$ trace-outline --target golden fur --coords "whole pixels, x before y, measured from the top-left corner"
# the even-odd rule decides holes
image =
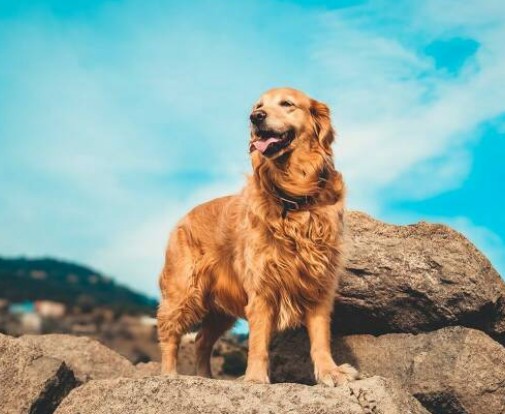
[[[253,109],[253,113],[261,112],[265,115],[264,128],[280,133],[290,130],[294,137],[285,148],[268,156],[255,148],[255,141],[260,140],[259,129],[252,125],[250,142],[253,174],[240,194],[216,199],[196,207],[178,223],[171,235],[166,254],[166,260],[160,279],[162,298],[158,314],[158,326],[162,357],[162,371],[166,374],[175,374],[177,351],[181,335],[197,322],[202,322],[197,339],[197,374],[211,377],[209,360],[213,345],[220,335],[231,326],[238,316],[249,320],[250,332],[248,364],[245,381],[268,382],[268,346],[273,331],[303,325],[307,326],[311,343],[311,352],[318,382],[334,385],[356,377],[355,369],[347,365],[339,367],[334,363],[330,351],[329,323],[342,257],[342,220],[344,204],[344,184],[340,173],[334,169],[331,145],[334,139],[328,107],[295,89],[279,88],[265,92]],[[283,207],[273,191],[275,187],[292,196],[310,196],[315,202],[301,211],[290,211],[283,217]]]

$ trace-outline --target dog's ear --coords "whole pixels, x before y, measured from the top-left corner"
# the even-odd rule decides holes
[[[332,154],[331,145],[335,138],[335,133],[331,124],[330,113],[329,107],[325,104],[316,100],[312,100],[310,110],[314,123],[315,133],[322,148],[330,155]]]

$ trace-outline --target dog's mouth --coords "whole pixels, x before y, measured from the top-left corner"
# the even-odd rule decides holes
[[[254,133],[255,138],[250,145],[250,152],[257,150],[266,156],[272,156],[288,146],[293,140],[295,136],[294,129],[283,132],[279,132],[270,130],[255,130]]]

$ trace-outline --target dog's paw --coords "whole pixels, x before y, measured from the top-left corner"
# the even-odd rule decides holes
[[[337,366],[328,370],[322,370],[317,377],[317,383],[332,387],[338,386],[354,381],[359,378],[359,373],[355,368],[348,364],[342,364],[344,365]]]

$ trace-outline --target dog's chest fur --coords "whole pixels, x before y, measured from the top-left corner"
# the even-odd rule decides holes
[[[251,224],[249,241],[245,247],[244,256],[246,267],[246,277],[253,289],[266,298],[275,308],[278,330],[296,326],[303,322],[306,310],[315,306],[334,291],[340,257],[339,240],[340,230],[334,206],[327,206],[316,211],[289,213],[286,218],[268,222],[256,221]]]

